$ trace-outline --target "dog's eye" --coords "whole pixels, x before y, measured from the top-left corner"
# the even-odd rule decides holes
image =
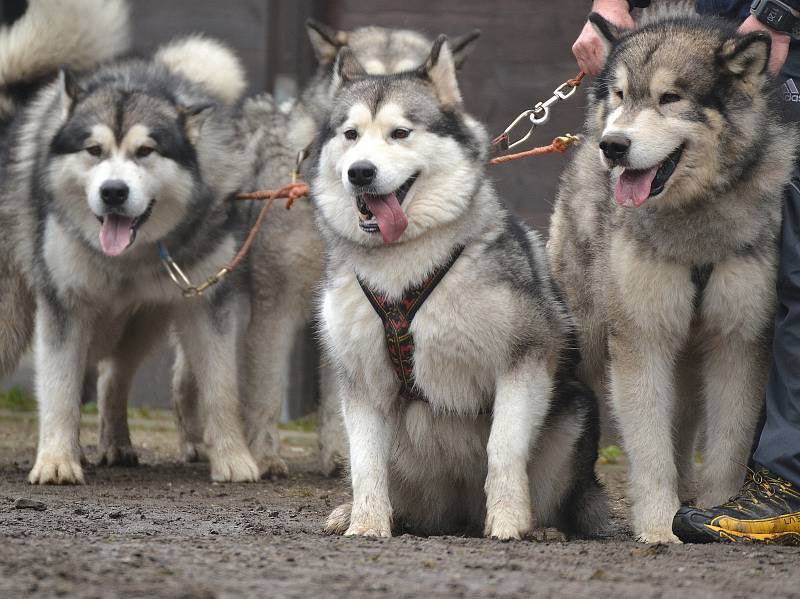
[[[136,151],[136,158],[143,158],[149,156],[154,150],[154,148],[147,146],[140,146]]]
[[[393,130],[391,134],[392,139],[405,139],[409,137],[411,130],[404,128],[398,128]]]
[[[347,140],[356,140],[358,137],[358,132],[354,129],[349,129],[345,130],[344,135]]]
[[[682,99],[680,95],[673,93],[665,93],[661,95],[659,101],[660,105],[671,104],[679,101]]]
[[[91,156],[98,157],[102,154],[102,149],[100,145],[93,145],[86,148],[85,149]]]

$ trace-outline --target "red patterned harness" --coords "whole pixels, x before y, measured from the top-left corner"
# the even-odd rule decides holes
[[[400,384],[400,397],[408,401],[428,401],[423,393],[416,388],[413,373],[414,340],[410,328],[413,318],[418,310],[453,265],[464,249],[460,245],[453,253],[448,261],[436,269],[419,285],[405,291],[402,298],[396,302],[389,301],[385,295],[376,292],[369,287],[364,280],[357,276],[358,283],[383,323],[387,348],[397,380]]]

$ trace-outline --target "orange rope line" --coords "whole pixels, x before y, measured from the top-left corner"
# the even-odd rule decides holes
[[[555,138],[550,145],[546,146],[536,147],[529,150],[517,153],[500,156],[494,158],[489,161],[489,165],[495,165],[513,161],[524,158],[555,153],[563,153],[578,140],[571,136],[560,137]]]
[[[240,200],[264,200],[265,202],[260,211],[257,218],[244,243],[233,259],[225,268],[229,271],[234,270],[247,255],[274,201],[283,198],[287,198],[286,209],[290,209],[296,200],[309,195],[308,185],[304,183],[292,183],[278,190],[266,190],[239,194],[235,199]]]

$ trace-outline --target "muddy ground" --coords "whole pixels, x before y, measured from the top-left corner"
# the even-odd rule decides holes
[[[31,487],[24,481],[34,455],[35,417],[29,413],[0,412],[0,597],[147,597],[190,598],[257,597],[510,597],[617,598],[800,597],[800,549],[752,546],[642,546],[632,541],[624,517],[625,507],[620,498],[625,482],[625,464],[601,466],[602,475],[615,498],[615,533],[608,540],[565,543],[557,540],[501,543],[478,538],[402,536],[381,541],[326,536],[320,531],[327,512],[348,496],[345,481],[324,479],[315,472],[315,438],[313,432],[283,431],[283,452],[293,472],[289,480],[256,484],[210,484],[206,465],[180,463],[173,423],[167,414],[137,414],[133,421],[133,438],[144,464],[132,469],[88,468],[85,487]],[[96,417],[85,415],[82,441],[92,460],[96,433]],[[16,498],[28,498],[45,503],[45,511],[13,508]]]

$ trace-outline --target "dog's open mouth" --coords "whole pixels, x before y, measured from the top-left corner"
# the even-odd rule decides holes
[[[388,194],[375,194],[365,193],[356,195],[356,204],[359,214],[359,225],[362,230],[370,234],[380,232],[385,243],[391,243],[397,241],[402,235],[408,224],[408,220],[401,206],[411,187],[420,173],[415,173],[395,191]]]
[[[667,182],[674,172],[681,158],[684,147],[682,144],[675,150],[660,164],[648,169],[641,169],[637,170],[625,168],[620,176],[615,189],[615,199],[620,206],[627,207],[640,207],[648,198],[656,196],[663,192]]]
[[[113,257],[118,256],[134,243],[137,231],[150,217],[156,200],[152,199],[142,214],[136,218],[114,213],[110,213],[97,217],[101,224],[99,236],[102,251],[107,255]]]

